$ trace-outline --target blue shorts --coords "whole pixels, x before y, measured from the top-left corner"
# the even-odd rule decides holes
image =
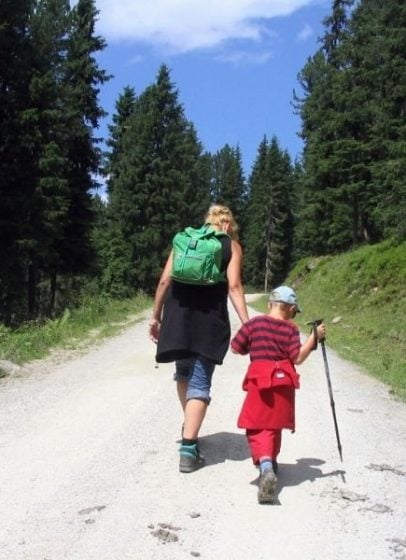
[[[193,399],[198,399],[203,400],[209,403],[211,399],[210,394],[213,373],[215,368],[215,363],[202,357],[198,356],[198,357],[189,358],[176,361],[176,371],[174,375],[174,381],[188,381],[186,396],[186,400]]]

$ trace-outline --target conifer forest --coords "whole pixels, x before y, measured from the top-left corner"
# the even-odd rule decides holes
[[[113,298],[127,298],[141,292],[153,294],[174,234],[188,225],[200,226],[210,203],[224,203],[233,210],[240,228],[240,239],[244,252],[244,283],[265,291],[283,280],[300,257],[341,253],[363,244],[376,243],[389,238],[404,240],[406,236],[406,3],[402,0],[333,0],[317,50],[307,61],[297,77],[297,88],[291,99],[292,108],[300,117],[303,152],[294,162],[275,137],[264,132],[249,176],[245,176],[239,146],[224,145],[217,153],[206,152],[193,123],[188,121],[169,67],[162,63],[153,82],[139,94],[130,84],[120,93],[109,121],[108,138],[98,137],[98,126],[105,113],[99,102],[99,93],[108,80],[115,80],[97,63],[97,55],[108,45],[94,30],[98,15],[94,0],[79,0],[72,8],[68,0],[1,0],[0,11],[0,322],[10,326],[56,316],[79,301],[83,293],[102,293]],[[99,183],[104,183],[107,197],[100,197]]]

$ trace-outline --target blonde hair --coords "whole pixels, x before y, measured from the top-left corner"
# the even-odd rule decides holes
[[[217,204],[213,204],[209,209],[205,217],[205,223],[214,226],[221,228],[224,223],[229,224],[229,228],[228,233],[233,240],[238,240],[238,226],[233,215],[231,211],[227,206]]]

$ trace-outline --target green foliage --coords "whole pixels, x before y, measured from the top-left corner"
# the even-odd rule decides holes
[[[0,179],[1,185],[0,236],[5,253],[0,263],[0,320],[10,324],[46,315],[53,316],[64,276],[89,272],[93,259],[90,237],[93,216],[91,191],[95,185],[93,175],[99,170],[100,156],[93,130],[104,113],[98,103],[98,86],[108,79],[95,60],[93,55],[104,48],[104,41],[93,33],[97,12],[93,0],[79,0],[72,9],[68,0],[34,0],[30,2],[2,2],[0,10],[0,127],[2,131],[0,142]]]
[[[223,204],[229,207],[233,214],[241,230],[244,230],[244,214],[246,207],[246,199],[247,197],[245,181],[241,158],[241,153],[239,148],[233,148],[226,144],[223,148],[211,156],[211,198],[214,203]]]
[[[17,310],[26,303],[24,277],[26,269],[26,253],[27,243],[23,243],[27,227],[28,210],[32,192],[32,154],[35,143],[35,133],[31,127],[26,110],[30,107],[30,88],[34,51],[30,34],[29,22],[32,16],[34,2],[21,0],[16,2],[0,2],[0,143],[0,234],[1,244],[0,279],[0,316],[9,322]]]
[[[68,115],[70,131],[67,140],[67,147],[69,166],[67,174],[70,204],[68,216],[64,226],[64,236],[59,248],[62,260],[61,271],[67,273],[78,273],[89,272],[94,257],[91,242],[91,231],[93,218],[92,207],[92,191],[97,185],[94,178],[101,165],[101,153],[98,147],[99,139],[93,135],[105,113],[98,102],[99,86],[107,82],[110,77],[97,63],[96,55],[104,49],[106,45],[103,38],[95,34],[95,28],[98,12],[95,6],[95,0],[78,0],[70,14],[71,28],[67,43],[67,53],[63,83],[66,93],[66,111]]]
[[[6,359],[19,364],[47,356],[51,350],[60,349],[72,349],[83,348],[92,342],[101,338],[115,334],[137,319],[137,314],[151,305],[151,300],[142,294],[133,299],[121,300],[112,300],[102,296],[84,297],[77,308],[66,309],[58,319],[27,323],[14,330],[0,324],[0,359]]]
[[[406,243],[389,240],[380,244],[362,247],[354,251],[338,255],[315,258],[311,257],[300,260],[284,282],[296,290],[303,312],[295,317],[304,332],[308,332],[309,328],[305,322],[323,317],[327,328],[327,344],[336,350],[343,357],[359,365],[366,371],[385,383],[393,394],[406,400],[406,301],[405,288],[406,266]],[[261,311],[266,309],[266,297],[258,304]]]
[[[269,144],[265,137],[258,148],[258,155],[249,182],[250,187],[247,205],[247,223],[244,236],[245,254],[245,280],[252,285],[259,287],[278,284],[281,279],[285,277],[291,265],[293,238],[293,170],[288,154],[280,149],[277,139],[274,136]]]
[[[107,179],[107,191],[111,196],[111,191],[118,177],[120,169],[119,162],[120,157],[123,148],[122,143],[125,132],[128,127],[127,121],[133,113],[136,107],[136,96],[133,88],[126,86],[118,98],[115,105],[116,112],[112,117],[112,124],[108,126],[110,135],[106,141],[109,151],[105,153],[105,164],[103,172]]]
[[[296,254],[317,254],[336,253],[367,242],[375,242],[394,235],[403,240],[405,232],[403,216],[406,210],[405,163],[405,121],[404,107],[406,75],[405,49],[406,23],[406,4],[398,0],[365,0],[357,3],[337,0],[333,2],[331,16],[325,20],[325,31],[319,51],[307,61],[299,76],[304,95],[303,99],[296,98],[296,107],[302,119],[302,137],[305,143],[302,162],[304,171],[300,184],[301,204],[298,215],[297,242]]]
[[[292,283],[298,291],[300,301],[304,311],[301,323],[317,316],[324,317],[328,330],[328,342],[345,357],[361,365],[368,371],[388,384],[396,394],[406,397],[406,364],[405,360],[406,348],[406,298],[405,293],[406,261],[406,244],[387,241],[381,244],[362,247],[355,251],[330,258],[313,261],[314,267],[307,273],[300,275],[294,270],[287,281]],[[340,321],[334,324],[332,320],[336,317],[341,317]]]

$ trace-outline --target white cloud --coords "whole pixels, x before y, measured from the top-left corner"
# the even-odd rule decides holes
[[[144,61],[144,57],[141,55],[137,54],[131,58],[130,59],[126,64],[126,66],[130,66],[139,64],[143,62]]]
[[[203,48],[210,48],[232,39],[259,41],[264,33],[263,20],[290,14],[297,9],[313,2],[313,0],[95,0],[100,11],[98,31],[110,41],[119,41],[123,40],[140,41],[178,53]]]
[[[271,51],[261,52],[232,51],[228,53],[217,56],[216,59],[219,62],[230,63],[235,66],[254,65],[259,65],[264,64],[271,59],[273,55]]]
[[[301,41],[305,41],[314,34],[314,30],[313,29],[310,25],[306,24],[298,34],[297,36],[297,40],[303,42]]]

